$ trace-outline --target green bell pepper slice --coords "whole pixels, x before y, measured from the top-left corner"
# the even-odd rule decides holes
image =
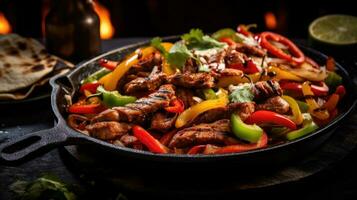
[[[342,84],[342,77],[336,73],[334,72],[329,72],[327,78],[325,79],[325,83],[331,88],[329,89],[333,89],[337,87],[337,86]]]
[[[302,101],[296,100],[295,100],[297,103],[301,112],[304,113],[308,112],[309,107],[307,103]]]
[[[216,94],[213,89],[205,89],[204,88],[203,93],[205,100],[216,99],[218,98]]]
[[[88,77],[81,81],[81,84],[90,83],[98,80],[102,77],[109,73],[110,72],[112,72],[109,69],[103,68],[99,70],[88,76]]]
[[[232,130],[236,137],[238,137],[238,138],[249,142],[254,143],[258,142],[261,137],[262,137],[263,133],[263,129],[256,125],[257,124],[249,125],[244,123],[238,115],[234,114],[232,114],[231,117],[231,126]]]
[[[129,103],[132,103],[136,101],[136,97],[132,96],[125,96],[121,95],[118,91],[108,91],[103,88],[103,86],[100,86],[97,88],[97,92],[102,94],[102,103],[108,107],[123,106]]]
[[[284,136],[285,138],[286,133],[290,131],[290,129],[286,127],[272,127],[269,133],[270,133],[272,137],[279,138]]]
[[[291,141],[304,136],[314,131],[319,128],[312,120],[310,123],[306,124],[300,129],[292,131],[286,134],[286,136],[287,140]]]
[[[244,40],[243,39],[239,37],[233,29],[229,28],[223,28],[225,29],[221,29],[212,34],[212,38],[215,38],[213,39],[219,40],[219,39],[227,37],[233,39],[233,41],[240,43]]]

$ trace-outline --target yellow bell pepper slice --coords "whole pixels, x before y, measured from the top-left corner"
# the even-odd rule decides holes
[[[249,74],[248,76],[254,83],[259,81],[270,80],[268,79],[283,80],[289,80],[301,82],[305,80],[304,79],[298,76],[275,66],[269,66],[267,69],[267,73],[274,73],[275,75],[274,77],[270,77],[266,75],[262,75],[258,72],[253,74]],[[232,84],[236,85],[240,83],[248,83],[249,81],[246,77],[240,76],[226,76],[219,78],[217,85],[219,87],[223,87],[223,88],[227,87]]]
[[[111,78],[111,76],[112,72],[109,73],[100,78],[100,79],[97,81],[103,85],[105,85],[105,83],[109,81]]]
[[[187,109],[179,115],[175,123],[175,127],[178,128],[182,127],[189,122],[194,119],[199,115],[204,112],[209,110],[221,107],[225,107],[228,103],[229,102],[228,97],[228,92],[223,89],[221,87],[217,93],[218,98],[216,99],[206,100],[194,105]]]
[[[105,89],[109,91],[112,91],[116,89],[117,84],[119,81],[123,76],[131,67],[139,62],[139,56],[140,54],[142,58],[144,58],[151,54],[155,51],[155,47],[145,47],[147,48],[140,49],[136,51],[117,66],[114,71],[106,75],[99,80],[100,81],[98,82],[103,84]]]
[[[320,107],[317,102],[313,99],[314,94],[311,90],[310,83],[309,81],[305,81],[302,85],[302,91],[308,105],[309,105],[309,109],[308,112],[312,115],[319,119],[324,120],[329,118],[329,112],[325,109]]]
[[[176,72],[170,65],[170,63],[169,65],[165,59],[163,62],[162,70],[164,74],[165,73],[167,75],[172,75],[176,73]]]
[[[296,75],[284,70],[279,68],[275,66],[270,66],[267,68],[267,72],[273,73],[276,75],[272,78],[274,79],[281,80],[290,80],[300,82],[304,81],[304,79]]]
[[[240,76],[227,76],[219,78],[217,85],[218,87],[222,87],[223,88],[227,87],[232,84],[233,85],[237,85],[241,83],[249,83],[250,81],[246,77]],[[247,75],[252,81],[253,83],[258,82],[261,77],[261,75],[258,71],[257,73]]]
[[[169,63],[168,64],[165,58],[163,61],[162,71],[166,74],[168,75],[172,75],[175,74],[176,71],[171,67]],[[170,50],[173,45],[172,43],[164,42],[162,43],[161,44],[167,52],[170,51]]]
[[[295,99],[289,96],[285,95],[282,96],[282,97],[289,105],[291,109],[293,116],[292,120],[298,125],[300,125],[303,121],[303,117],[300,110],[299,106]]]
[[[92,93],[88,90],[84,90],[84,93],[85,97],[88,97],[92,95]]]
[[[161,44],[164,48],[166,51],[170,51],[170,50],[173,45],[173,43],[167,42],[162,42]]]

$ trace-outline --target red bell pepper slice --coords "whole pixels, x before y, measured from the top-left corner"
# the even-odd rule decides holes
[[[268,143],[268,137],[266,133],[264,131],[263,134],[259,141],[257,143],[245,144],[239,144],[226,146],[221,148],[214,152],[214,154],[221,154],[232,153],[236,153],[241,152],[248,151],[265,147]]]
[[[335,93],[333,94],[331,94],[327,101],[324,103],[323,108],[327,109],[330,112],[332,112],[336,107],[340,99],[340,95],[339,95]]]
[[[134,125],[132,129],[133,131],[134,136],[138,138],[138,140],[146,146],[149,150],[150,151],[154,153],[166,153],[168,152],[165,146],[163,145],[148,132],[144,129],[141,127],[137,125]]]
[[[335,71],[335,65],[336,65],[335,61],[333,57],[328,57],[326,61],[326,69],[329,71]]]
[[[284,126],[290,129],[295,130],[297,127],[295,123],[292,120],[285,116],[271,111],[263,110],[258,110],[250,115],[246,120],[245,122],[249,124],[254,124],[269,123],[273,123],[279,125]]]
[[[328,99],[323,106],[323,108],[325,108],[331,113],[335,110],[336,110],[337,105],[343,97],[345,95],[346,91],[344,86],[343,85],[339,85],[336,89],[335,93],[331,94]]]
[[[103,106],[102,108],[101,104],[93,104],[83,105],[73,104],[68,108],[68,112],[70,113],[81,114],[95,114],[101,112],[103,110]]]
[[[296,82],[282,81],[280,83],[279,81],[280,87],[284,90],[289,90],[297,92],[301,92],[302,94],[302,84]],[[324,82],[320,82],[319,85],[311,85],[311,89],[315,96],[325,96],[328,94],[329,90],[328,86]]]
[[[231,46],[237,43],[232,39],[227,37],[222,37],[224,38],[220,38],[219,41],[222,42],[226,43],[230,46]]]
[[[172,113],[180,113],[184,111],[184,104],[181,99],[175,98],[177,99],[175,99],[171,101],[170,100],[170,105],[169,107],[165,107],[165,110]]]
[[[105,59],[100,59],[99,61],[99,65],[112,71],[116,68],[119,63],[120,62],[114,61],[113,61]]]
[[[305,57],[302,51],[291,41],[287,38],[281,35],[275,33],[269,32],[262,32],[260,35],[260,45],[264,48],[268,50],[268,52],[277,57],[300,64],[304,62],[305,61]],[[286,53],[286,52],[270,43],[269,40],[271,40],[282,43],[288,47],[291,54]]]
[[[98,86],[102,85],[99,83],[85,83],[87,84],[83,84],[80,88],[80,92],[82,92],[82,93],[86,90],[92,93],[96,93]]]
[[[343,85],[339,85],[336,89],[335,93],[339,95],[341,99],[342,98],[345,96],[346,93],[346,90],[344,86]]]
[[[251,25],[252,26],[242,24],[238,25],[237,30],[237,32],[242,34],[248,37],[249,36],[253,35],[249,30],[250,26],[251,27],[253,26]]]
[[[197,145],[193,147],[187,152],[187,154],[192,155],[198,154],[203,152],[206,147],[206,145]]]
[[[259,72],[259,70],[255,63],[251,60],[246,61],[243,65],[242,63],[231,64],[227,67],[240,70],[247,74],[253,74]]]

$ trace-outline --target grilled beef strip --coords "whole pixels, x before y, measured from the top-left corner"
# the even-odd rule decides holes
[[[165,112],[158,112],[154,114],[151,120],[151,124],[150,129],[155,130],[162,132],[165,132],[174,126],[177,116],[178,115],[173,115],[169,113]]]
[[[228,119],[229,113],[228,114],[229,110],[227,105],[226,107],[222,107],[209,110],[203,113],[198,116],[191,122],[187,125],[188,127],[190,126],[199,124],[204,123],[211,123],[221,119]]]
[[[183,148],[190,147],[195,145],[208,144],[233,144],[237,142],[234,138],[229,137],[226,133],[230,133],[230,122],[228,119],[224,119],[208,124],[201,124],[184,129],[177,132],[172,139],[168,147],[175,148]]]
[[[227,49],[227,53],[224,59],[227,66],[229,66],[233,64],[241,64],[246,67],[247,61],[251,60],[255,62],[259,61],[260,64],[262,61],[262,57],[266,55],[266,53],[264,50],[257,47],[251,46],[244,44],[239,44],[231,46]],[[247,54],[248,54],[256,56],[258,57],[251,58],[246,55]]]
[[[237,51],[234,46],[228,48],[226,54],[224,58],[226,65],[237,64],[244,64],[248,58],[245,54]]]
[[[139,72],[135,74],[130,74],[125,77],[126,83],[127,83],[133,80],[141,77],[143,78],[147,77],[152,73],[148,72]]]
[[[162,62],[162,57],[161,53],[157,52],[155,52],[146,58],[142,59],[139,63],[142,67],[147,68],[152,68],[154,66],[161,66]]]
[[[258,104],[256,107],[257,110],[268,110],[276,112],[282,114],[284,114],[289,111],[290,106],[289,105],[283,98],[279,96],[274,96],[276,97],[271,97],[269,98],[261,104]]]
[[[92,123],[100,121],[111,121],[128,122],[133,123],[140,124],[144,122],[146,118],[158,110],[167,106],[168,106],[171,100],[175,95],[174,86],[170,84],[166,84],[161,86],[156,92],[152,93],[147,97],[144,97],[139,99],[133,103],[128,104],[124,106],[118,107],[113,107],[112,109],[108,109],[99,114],[92,119]]]
[[[152,71],[148,77],[139,77],[125,84],[124,88],[125,94],[131,94],[136,92],[143,91],[147,92],[148,91],[150,92],[155,90],[166,81],[166,74],[163,73],[159,71],[157,66],[155,66]]]
[[[245,102],[243,103],[233,103],[229,104],[228,109],[230,114],[235,113],[244,121],[257,109],[255,109],[256,105],[255,102]],[[230,118],[230,115],[229,116]]]
[[[256,47],[257,46],[248,45],[244,43],[237,43],[235,47],[235,48],[237,51],[252,55],[259,56],[257,57],[262,57],[266,55],[267,54],[266,50]]]
[[[198,71],[198,67],[195,61],[191,58],[189,58],[186,62],[184,66],[183,67],[183,73],[196,73]]]
[[[116,110],[112,109],[108,109],[106,110],[105,110],[100,113],[94,117],[92,118],[91,123],[99,122],[104,121],[119,121],[120,117],[118,112]]]
[[[198,89],[203,88],[212,88],[214,85],[214,77],[212,76],[208,73],[202,72],[198,72],[200,73],[177,73],[168,77],[170,78],[168,78],[169,83],[179,86],[187,88],[194,88]]]
[[[269,98],[270,97],[277,96],[281,96],[283,92],[278,82],[274,80],[269,80],[267,81],[260,81],[255,83],[254,86],[253,93],[254,91],[255,100],[265,100]]]
[[[176,94],[177,98],[179,98],[184,104],[185,108],[188,108],[196,104],[196,102],[193,98],[194,95],[192,90],[180,87],[177,87],[176,90]]]
[[[139,142],[139,140],[134,136],[132,135],[127,134],[123,135],[120,139],[120,141],[124,146],[128,147],[132,147],[134,144],[138,144]]]
[[[117,88],[120,92],[125,93],[124,86],[125,85],[131,81],[137,78],[142,77],[148,77],[152,71],[154,66],[159,66],[160,69],[162,62],[162,57],[160,53],[156,52],[144,58],[142,58],[139,62],[139,63],[132,66],[130,68],[121,79],[118,84]]]
[[[162,62],[162,57],[160,53],[156,52],[147,57],[140,60],[138,64],[132,66],[129,71],[129,74],[136,74],[139,72],[151,72],[154,66],[161,66]]]
[[[102,140],[112,140],[118,138],[119,138],[123,135],[129,132],[132,126],[126,123],[121,123],[114,121],[109,121],[105,122],[99,122],[85,126],[91,136]]]
[[[219,75],[224,77],[227,76],[243,76],[243,72],[240,70],[235,69],[231,68],[226,68],[220,72]]]
[[[190,126],[196,124],[207,123],[211,123],[218,120],[225,119],[230,119],[231,115],[231,114],[235,113],[238,114],[243,121],[247,119],[255,110],[255,103],[253,102],[247,102],[243,103],[231,103],[225,107],[217,108],[209,110],[201,114],[192,121],[188,126]]]

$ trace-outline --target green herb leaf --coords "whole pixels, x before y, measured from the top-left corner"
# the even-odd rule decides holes
[[[10,189],[14,192],[22,199],[28,200],[47,199],[70,200],[74,200],[76,199],[76,195],[69,190],[65,184],[58,181],[49,179],[50,178],[41,177],[31,182],[21,181],[17,181],[13,183],[10,187]]]
[[[219,39],[226,37],[233,39],[234,41],[239,43],[243,42],[243,39],[239,37],[233,29],[229,28],[223,28],[225,29],[221,29],[212,34],[212,38],[213,38],[219,41]]]
[[[159,37],[156,37],[152,39],[150,45],[157,49],[166,59],[168,55],[168,53],[165,48],[161,45],[162,41],[163,40]]]
[[[202,30],[198,29],[191,29],[189,33],[182,35],[182,40],[184,40],[186,45],[187,45],[188,49],[192,49],[201,50],[213,48],[222,48],[227,44],[219,42],[216,40],[208,36],[203,34]]]
[[[180,67],[181,68],[186,62],[188,58],[193,57],[193,55],[187,48],[185,44],[181,41],[179,41],[174,44],[170,50],[169,55],[168,53],[167,59],[168,63],[174,66]]]
[[[190,32],[185,34],[181,36],[182,40],[189,41],[187,42],[192,41],[201,41],[203,36],[204,36],[203,31],[199,29],[191,29]]]
[[[246,84],[242,84],[237,86],[231,86],[230,90],[234,90],[233,91],[229,96],[230,101],[233,102],[243,103],[246,102],[250,102],[253,100],[254,96],[252,89],[252,88],[251,84],[247,83]]]
[[[200,71],[209,71],[209,69],[204,68],[201,64],[198,58],[192,54],[191,49],[199,50],[203,50],[213,48],[222,48],[227,44],[219,42],[212,38],[208,36],[203,34],[203,32],[199,29],[191,29],[190,32],[183,35],[181,37],[183,41],[176,42],[172,47],[168,53],[166,53],[166,58],[169,64],[181,68],[185,65],[187,59],[192,58],[197,62],[200,67]],[[165,52],[163,48],[160,43],[161,43],[161,38],[155,38],[151,41],[151,45],[160,50],[161,51]]]

